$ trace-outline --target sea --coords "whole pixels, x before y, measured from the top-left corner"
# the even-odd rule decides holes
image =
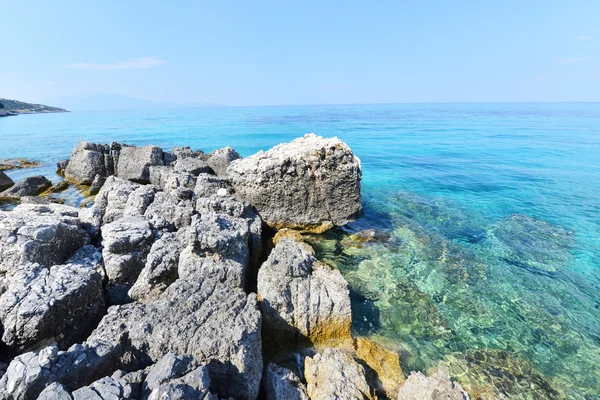
[[[14,180],[41,173],[56,183],[55,162],[66,159],[78,141],[107,143],[115,141],[138,145],[156,144],[166,149],[184,144],[208,152],[223,146],[233,146],[243,157],[310,133],[343,139],[361,160],[363,173],[362,190],[365,213],[361,220],[308,238],[320,259],[339,269],[349,282],[353,309],[353,328],[355,335],[365,335],[399,353],[405,373],[415,370],[430,373],[441,365],[476,398],[545,399],[600,399],[600,103],[466,103],[462,104],[400,104],[205,108],[199,109],[93,112],[27,115],[0,119],[0,159],[22,157],[43,162],[39,168],[7,171]],[[78,195],[74,189],[64,195],[68,202],[77,203]]]

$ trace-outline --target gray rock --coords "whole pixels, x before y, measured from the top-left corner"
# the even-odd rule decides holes
[[[111,175],[107,169],[107,157],[110,150],[108,146],[104,144],[98,144],[86,142],[80,142],[73,150],[69,161],[64,171],[65,178],[71,181],[85,185],[90,185],[97,175],[104,176]]]
[[[143,370],[125,374],[121,371],[118,371],[110,377],[105,377],[98,380],[87,386],[74,391],[72,394],[74,400],[113,400],[128,399],[135,400],[141,398],[141,390],[146,373]]]
[[[361,199],[360,184],[362,174],[360,161],[345,143],[336,138],[326,139],[313,134],[309,134],[290,143],[279,145],[266,152],[260,152],[245,159],[233,161],[227,171],[238,196],[246,200],[256,208],[265,222],[275,228],[289,228],[317,232],[321,232],[333,226],[341,226],[357,219],[363,212]]]
[[[363,366],[356,362],[353,357],[339,349],[327,349],[322,353],[305,359],[305,369],[304,373],[307,384],[307,392],[311,400],[351,399],[364,400],[368,400],[375,399],[371,389],[367,383]]]
[[[125,147],[120,150],[116,171],[116,175],[120,178],[142,183],[150,183],[149,166],[164,165],[162,148],[155,146],[145,146],[143,147]]]
[[[156,167],[150,167],[150,182],[167,193],[179,199],[191,199],[194,195],[193,190],[196,184],[196,177],[188,173],[180,172],[175,172],[172,167],[160,166]]]
[[[79,208],[78,214],[81,224],[82,229],[83,229],[92,237],[97,237],[100,232],[100,228],[102,221],[102,214],[98,208],[94,204],[94,206],[87,208]]]
[[[398,394],[397,400],[436,400],[440,399],[457,400],[469,400],[469,396],[458,383],[450,381],[447,368],[440,367],[432,376],[427,377],[420,372],[412,372],[401,387]]]
[[[153,201],[156,188],[151,185],[142,185],[118,178],[110,175],[96,197],[95,201],[95,205],[103,216],[102,221],[108,223],[115,221],[125,216],[143,216],[147,208]]]
[[[258,294],[263,317],[265,340],[273,343],[272,349],[277,350],[275,344],[329,344],[346,343],[351,340],[351,308],[348,284],[339,272],[317,261],[312,254],[312,249],[308,245],[283,237],[278,243],[258,272]]]
[[[67,168],[69,161],[69,159],[65,160],[63,160],[56,163],[56,174],[60,176],[64,177],[66,168]]]
[[[11,361],[7,370],[0,380],[0,399],[5,400],[35,400],[45,387],[47,383],[53,381],[53,375],[51,371],[51,363],[48,354],[53,361],[56,357],[57,351],[57,347],[50,347],[51,353],[43,352],[37,353],[31,352],[22,354]]]
[[[193,151],[189,146],[177,146],[172,148],[172,152],[177,159],[192,158],[196,158],[206,160],[207,158],[206,154],[200,150]]]
[[[174,231],[185,226],[189,226],[191,222],[192,216],[196,213],[191,200],[182,200],[170,194],[163,192],[158,192],[154,197],[154,201],[147,208],[144,214],[145,218],[153,225],[155,229],[166,231]]]
[[[34,176],[32,177],[28,177],[21,180],[9,188],[0,193],[0,196],[9,196],[16,197],[31,196],[35,196],[43,192],[52,186],[52,184],[48,179],[43,176]]]
[[[38,400],[72,400],[73,398],[69,392],[64,388],[64,386],[56,382],[53,382],[44,389],[39,395]]]
[[[176,163],[174,168],[175,172],[186,173],[196,176],[202,173],[207,173],[212,174],[213,172],[212,168],[207,164],[207,162],[199,158],[192,158],[188,158],[178,159]]]
[[[194,192],[197,197],[210,197],[216,195],[219,189],[226,189],[228,193],[232,193],[233,189],[229,181],[211,174],[200,174],[197,178],[195,187],[194,188]]]
[[[0,319],[4,328],[2,341],[12,348],[21,349],[46,339],[54,338],[60,346],[65,348],[77,341],[84,339],[103,315],[105,306],[102,291],[101,277],[90,264],[75,264],[57,265],[47,269],[35,264],[21,269],[11,280],[7,290],[0,298]]]
[[[11,212],[0,211],[0,261],[0,295],[4,292],[10,278],[23,266],[36,263],[44,267],[50,267],[64,262],[75,253],[75,251],[87,243],[89,238],[85,230],[81,229],[81,222],[78,217],[78,208],[54,204],[43,205],[33,204],[21,204]]]
[[[13,186],[14,185],[14,181],[4,173],[5,172],[0,171],[0,192],[1,192]]]
[[[101,175],[96,175],[93,181],[90,186],[89,190],[89,194],[92,195],[96,195],[100,190],[104,184],[106,180],[106,177]]]
[[[265,369],[265,373],[263,379],[263,386],[266,398],[266,400],[309,400],[306,387],[297,376],[288,369],[279,366],[275,364],[269,364]]]
[[[233,148],[229,147],[217,149],[208,154],[207,162],[217,176],[227,176],[227,169],[232,162],[242,158],[240,154],[236,152]]]
[[[253,399],[257,397],[262,373],[261,319],[255,295],[247,295],[241,290],[210,280],[195,282],[179,279],[168,288],[159,299],[143,303],[138,302],[109,308],[108,313],[87,341],[106,343],[109,348],[117,348],[126,337],[132,351],[141,352],[153,362],[158,362],[168,351],[183,356],[190,355],[197,359],[199,363],[206,364],[212,381],[211,386],[220,396]],[[127,364],[131,358],[121,359],[121,364]]]

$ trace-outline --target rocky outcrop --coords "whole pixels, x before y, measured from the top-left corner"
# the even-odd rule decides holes
[[[175,164],[174,170],[175,172],[191,174],[191,175],[196,176],[202,173],[207,173],[212,174],[213,172],[212,168],[207,164],[207,162],[199,158],[190,158],[186,158],[178,159]]]
[[[217,149],[208,154],[207,162],[209,166],[214,172],[217,176],[226,177],[227,175],[227,169],[232,162],[242,158],[240,154],[236,152],[233,148],[229,147]]]
[[[96,175],[107,176],[114,173],[114,161],[110,153],[110,146],[103,144],[98,144],[86,142],[80,142],[73,150],[69,161],[64,169],[64,174],[65,178],[77,183],[85,185],[90,185],[94,180]],[[64,164],[57,165],[57,169],[63,168]]]
[[[411,372],[405,383],[400,389],[398,395],[397,400],[435,400],[439,399],[458,400],[469,400],[469,396],[458,383],[450,381],[447,368],[440,368],[431,376],[427,377],[420,372]]]
[[[100,190],[104,184],[106,180],[106,177],[101,175],[96,175],[90,186],[88,193],[91,195],[96,195]]]
[[[324,352],[305,359],[305,366],[304,373],[307,384],[307,393],[311,400],[349,399],[366,400],[374,400],[375,398],[366,380],[364,368],[350,355],[338,349],[326,349]]]
[[[351,342],[351,309],[348,285],[338,270],[333,270],[315,259],[309,245],[296,242],[288,238],[283,238],[272,251],[267,260],[261,267],[258,274],[258,294],[264,321],[265,340],[272,344],[271,350],[276,349],[276,344],[347,344]]]
[[[52,186],[52,184],[48,179],[43,176],[32,176],[19,181],[13,185],[9,188],[0,193],[0,196],[12,197],[35,196],[43,192]]]
[[[102,215],[102,219],[103,223],[109,223],[117,220],[125,216],[130,217],[136,217],[143,216],[149,205],[153,202],[156,191],[155,187],[151,185],[142,185],[118,178],[114,176],[109,176],[96,197],[95,203],[94,207],[98,209]]]
[[[120,151],[116,168],[116,174],[119,178],[129,180],[140,183],[150,183],[150,178],[149,167],[154,166],[164,165],[162,148],[156,146],[132,147],[123,147]]]
[[[5,172],[0,171],[0,192],[1,192],[13,186],[14,185],[14,181],[4,173]]]
[[[269,364],[265,369],[263,380],[263,385],[265,396],[267,400],[309,400],[305,385],[301,381],[293,372],[286,368],[273,364]]]
[[[256,208],[265,222],[275,228],[291,228],[309,231],[321,232],[334,226],[340,226],[357,219],[362,213],[360,186],[362,172],[360,162],[345,143],[336,138],[326,139],[310,134],[286,144],[281,144],[266,152],[260,152],[245,159],[233,161],[227,171],[238,196],[246,200]]]

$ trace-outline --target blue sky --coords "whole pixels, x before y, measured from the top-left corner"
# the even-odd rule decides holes
[[[600,0],[454,1],[286,1],[239,0],[109,1],[0,1],[0,96],[31,101],[45,101],[75,94],[113,93],[157,101],[185,103],[214,103],[232,105],[329,104],[362,103],[509,101],[600,101]]]

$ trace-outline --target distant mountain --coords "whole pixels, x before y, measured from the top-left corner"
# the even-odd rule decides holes
[[[124,110],[161,109],[189,108],[208,107],[219,106],[215,104],[185,104],[158,102],[136,98],[115,94],[81,94],[79,95],[73,95],[52,100],[52,103],[68,109],[72,111],[101,111]]]
[[[65,109],[38,104],[27,103],[15,100],[0,98],[0,116],[6,116],[20,114],[46,113],[69,112]]]

